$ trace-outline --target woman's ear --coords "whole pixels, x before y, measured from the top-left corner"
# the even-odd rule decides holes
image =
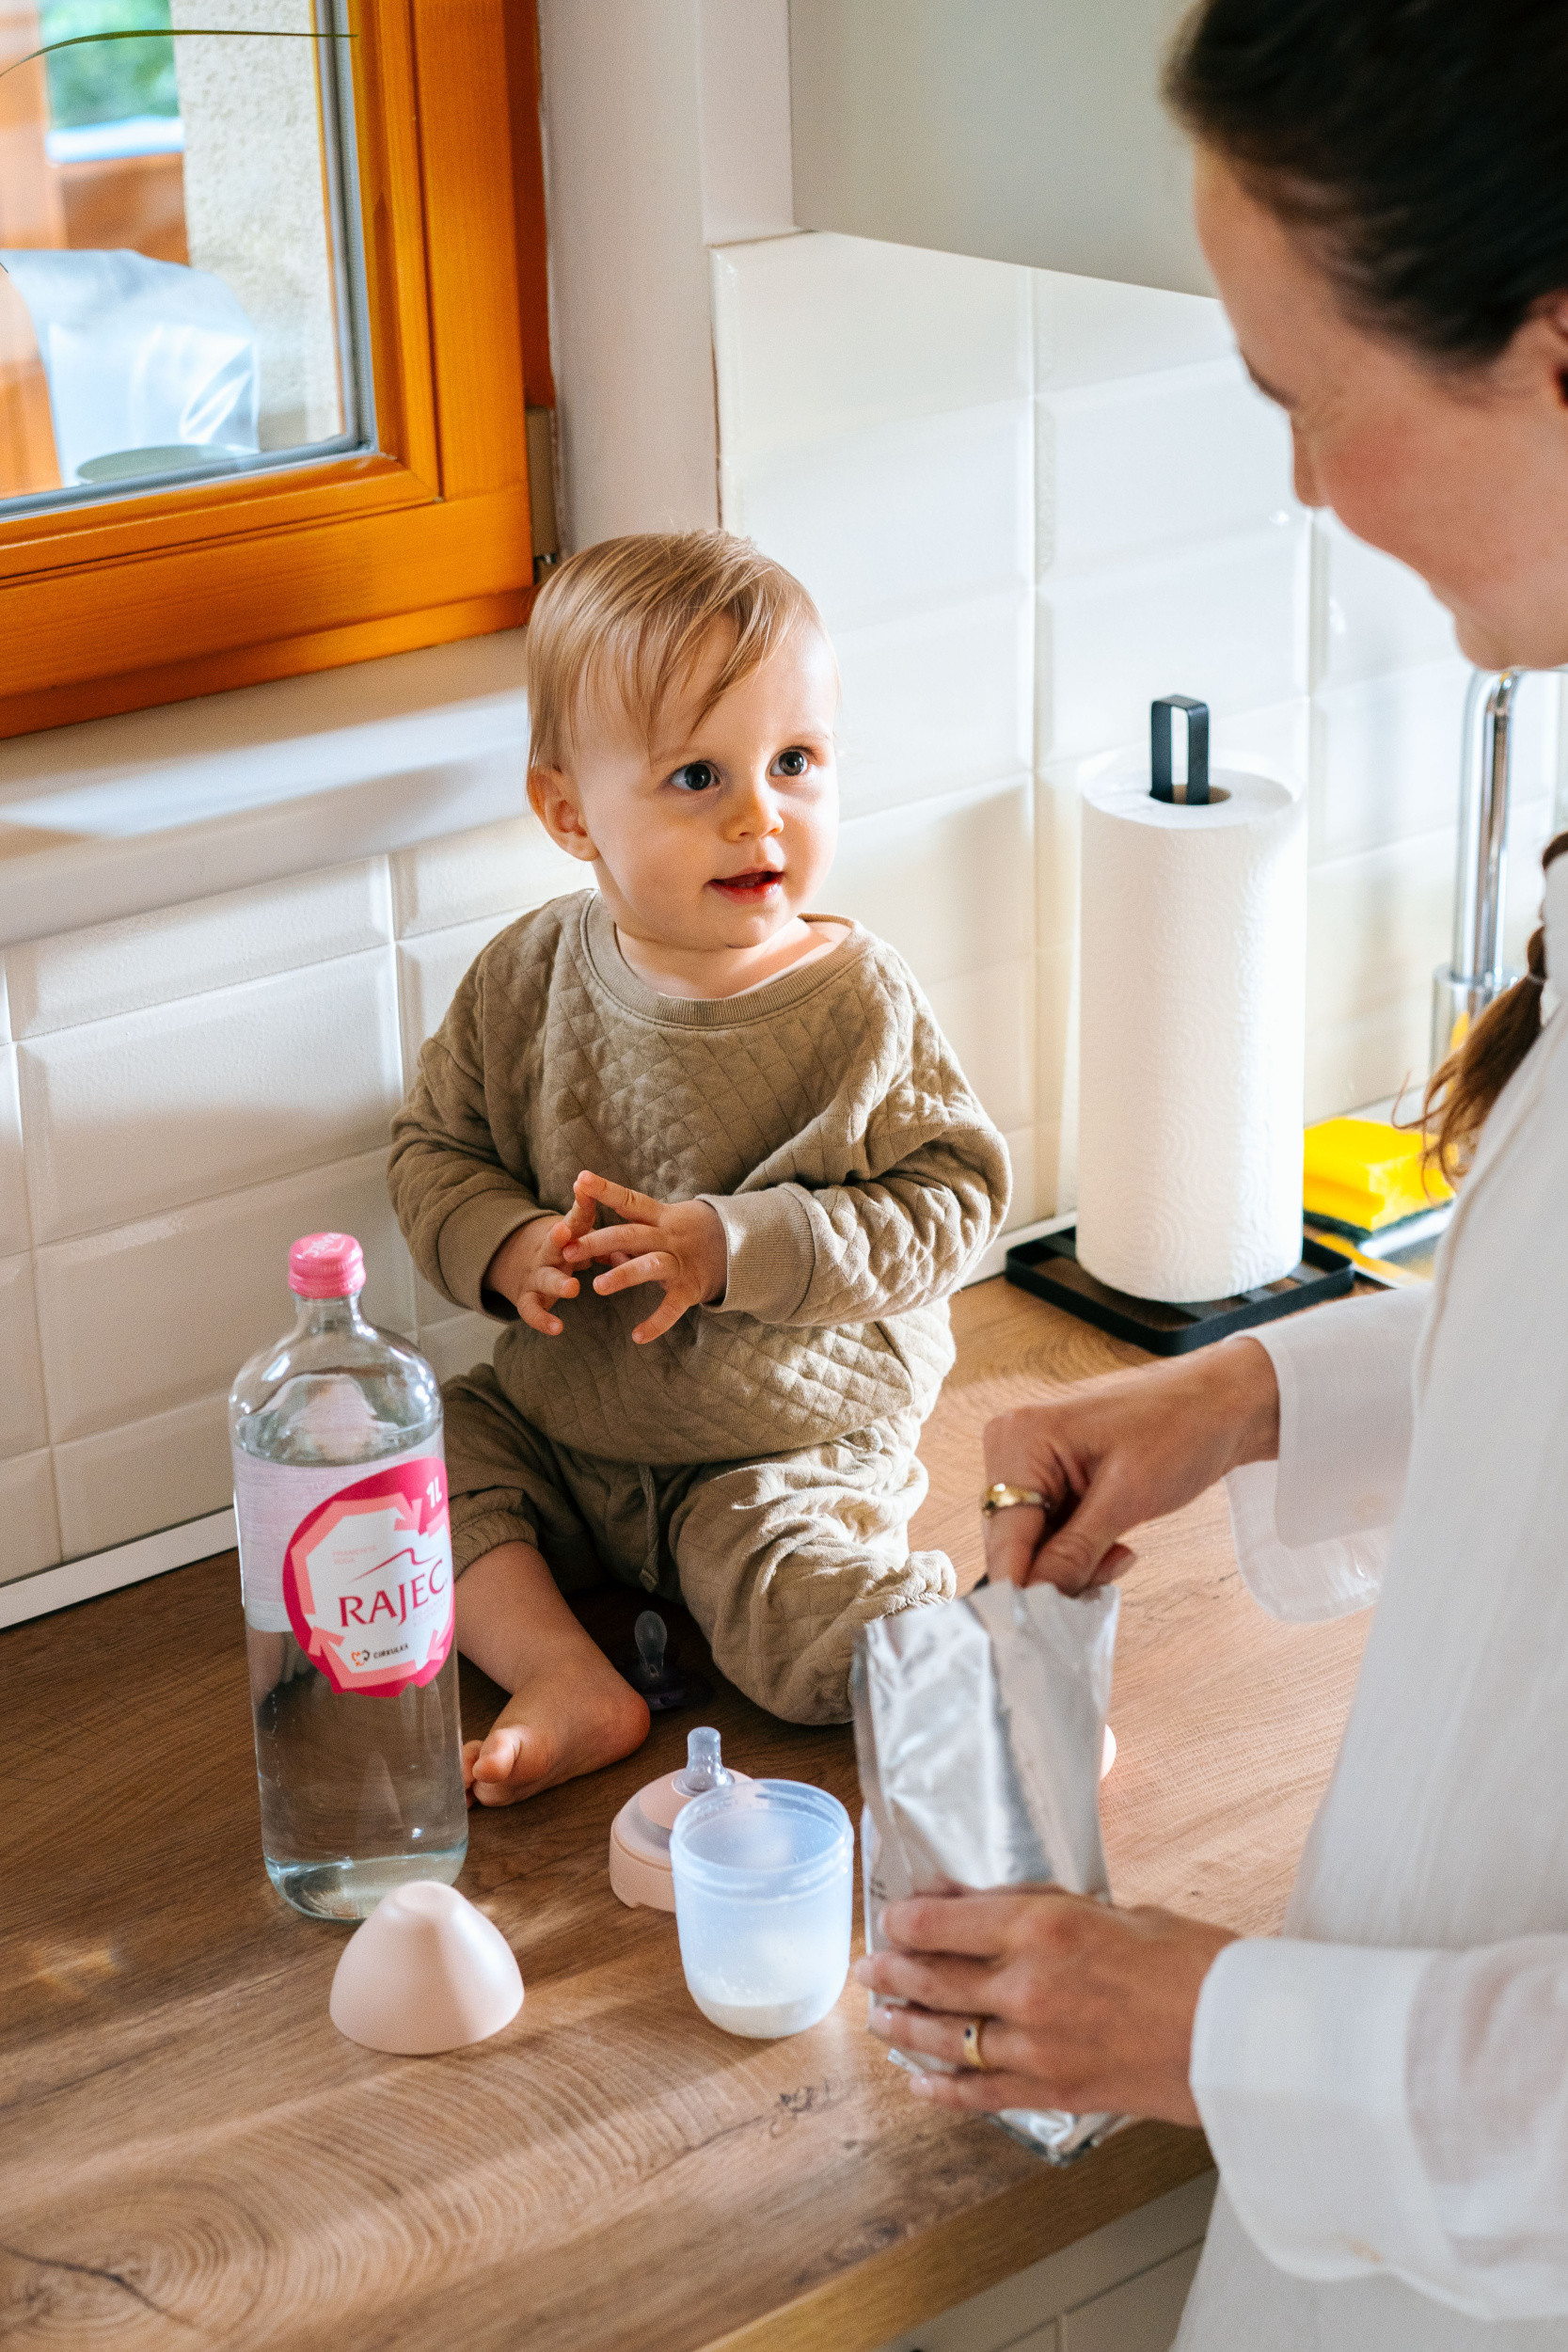
[[[594,862],[599,854],[588,833],[571,779],[559,768],[542,767],[530,770],[527,787],[530,803],[556,845],[582,862]]]

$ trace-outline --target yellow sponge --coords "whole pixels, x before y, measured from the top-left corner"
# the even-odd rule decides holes
[[[1304,1158],[1304,1205],[1306,1213],[1371,1232],[1436,1205],[1451,1197],[1451,1188],[1436,1168],[1421,1167],[1422,1138],[1419,1132],[1401,1131],[1385,1122],[1338,1118],[1306,1129]]]

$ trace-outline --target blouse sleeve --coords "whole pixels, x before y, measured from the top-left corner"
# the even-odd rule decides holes
[[[1225,1948],[1206,1978],[1195,2024],[1191,2082],[1205,2129],[1239,2218],[1259,2249],[1285,2272],[1321,2281],[1391,2273],[1418,2290],[1485,2320],[1568,2314],[1568,1936],[1540,1935],[1460,1953],[1385,1949],[1290,1941],[1241,1941]]]
[[[1310,1622],[1370,1606],[1380,1589],[1392,1526],[1402,1497],[1412,1432],[1414,1360],[1429,1304],[1427,1292],[1399,1290],[1374,1299],[1355,1298],[1264,1327],[1243,1343],[1263,1345],[1275,1366],[1281,1406],[1278,1461],[1254,1464],[1227,1475],[1227,1485],[1238,1565],[1251,1593],[1271,1614],[1293,1622]]]

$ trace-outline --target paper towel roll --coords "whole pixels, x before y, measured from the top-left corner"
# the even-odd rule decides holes
[[[1082,817],[1082,964],[1078,1261],[1102,1282],[1143,1298],[1185,1303],[1226,1296],[1278,1279],[1301,1259],[1305,989],[1306,841],[1304,806],[1284,784],[1243,772],[1213,771],[1211,788],[1227,796],[1194,807],[1151,798],[1148,774],[1112,774],[1084,787]]]

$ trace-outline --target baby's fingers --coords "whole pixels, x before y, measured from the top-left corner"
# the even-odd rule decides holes
[[[633,1329],[631,1336],[635,1344],[644,1345],[663,1335],[675,1325],[689,1307],[696,1304],[696,1294],[685,1284],[667,1288],[663,1299],[653,1314]]]
[[[579,1204],[586,1197],[601,1202],[624,1219],[639,1223],[657,1223],[662,1204],[634,1190],[585,1170],[575,1180],[575,1194]]]
[[[652,1281],[671,1282],[678,1279],[679,1269],[676,1260],[667,1251],[654,1250],[626,1259],[624,1263],[594,1278],[593,1288],[597,1295],[606,1295]]]
[[[578,1296],[579,1286],[576,1277],[552,1268],[542,1268],[534,1277],[531,1287],[521,1295],[517,1302],[519,1316],[531,1327],[546,1336],[558,1336],[563,1327],[559,1318],[549,1311],[549,1302]]]
[[[575,1240],[562,1254],[578,1264],[589,1260],[625,1259],[660,1248],[663,1239],[657,1228],[647,1224],[622,1224],[606,1226]]]

